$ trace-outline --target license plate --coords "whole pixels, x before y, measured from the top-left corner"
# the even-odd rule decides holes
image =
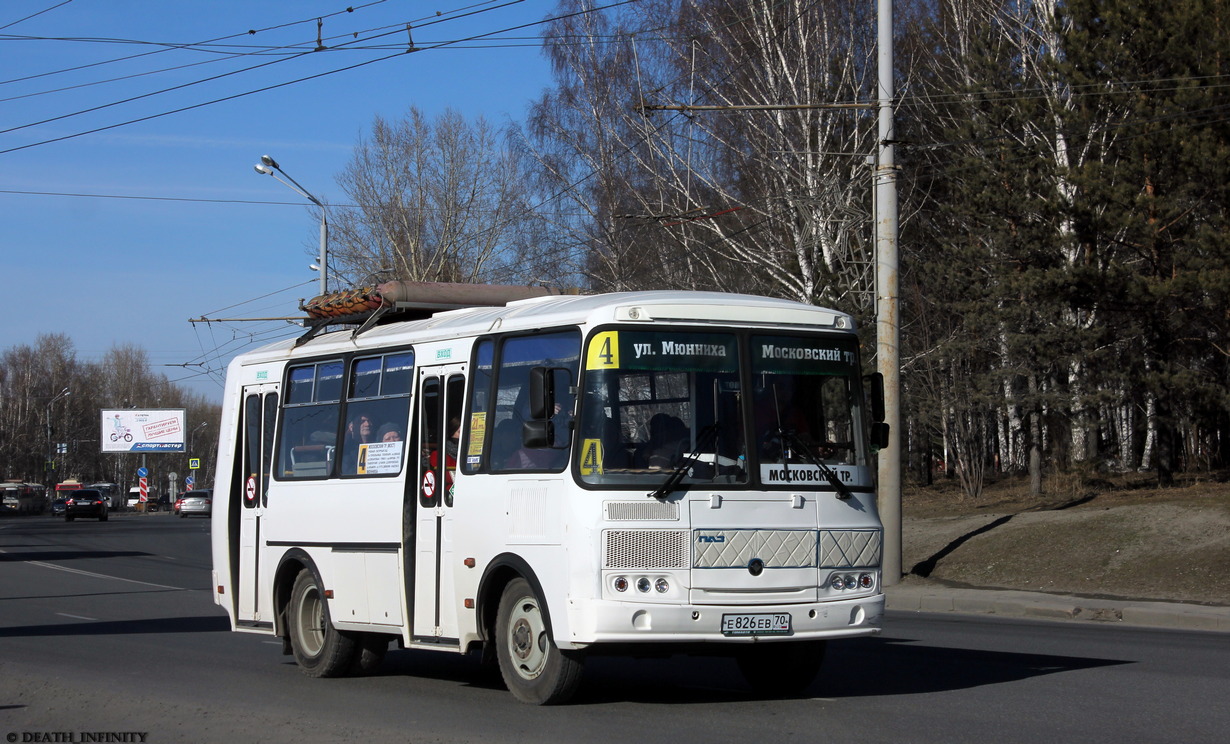
[[[722,635],[731,636],[788,635],[792,632],[791,617],[790,613],[747,613],[743,614],[723,614],[721,622]]]

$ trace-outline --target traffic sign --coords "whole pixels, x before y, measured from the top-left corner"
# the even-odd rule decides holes
[[[200,469],[200,458],[189,458],[189,466],[191,470],[196,470]]]
[[[190,475],[185,478],[185,487],[190,490],[194,488],[195,482],[195,477]]]
[[[137,469],[137,474],[139,478],[146,478],[148,475],[148,469],[145,467],[141,467]]]

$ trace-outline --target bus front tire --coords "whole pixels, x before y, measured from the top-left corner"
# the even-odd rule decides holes
[[[304,673],[312,677],[337,677],[348,673],[355,662],[358,649],[354,636],[339,631],[332,625],[323,593],[310,569],[302,569],[293,584],[288,614],[289,631],[294,658]]]
[[[745,679],[757,694],[772,697],[794,696],[803,692],[816,678],[825,656],[826,641],[805,641],[756,644],[739,650],[736,654],[737,663]]]
[[[541,600],[526,580],[517,577],[504,588],[499,605],[496,627],[496,649],[501,675],[510,692],[521,702],[544,705],[566,702],[575,692],[580,682],[583,669],[582,657],[578,652],[561,650],[554,644]]]

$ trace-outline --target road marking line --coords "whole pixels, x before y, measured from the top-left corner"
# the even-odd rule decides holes
[[[65,613],[55,613],[56,615],[69,618],[85,620],[90,621],[97,621],[97,618],[86,617]]]
[[[109,579],[142,585],[156,588],[183,591],[187,591],[186,589],[179,587],[158,584],[119,577],[102,574],[75,569],[39,561],[24,561],[29,564],[95,578]]]

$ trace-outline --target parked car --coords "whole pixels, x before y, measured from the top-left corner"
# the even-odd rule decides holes
[[[106,497],[99,490],[81,489],[67,493],[65,504],[65,520],[70,522],[79,517],[91,517],[96,518],[100,521],[108,521],[108,509]]]
[[[190,515],[197,515],[210,516],[212,508],[212,489],[200,489],[186,492],[177,504],[177,510],[181,519]]]
[[[164,496],[160,499],[155,493],[153,488],[147,489],[147,500],[145,503],[144,511],[151,512],[155,512],[159,510],[159,505],[170,506],[168,502],[168,497]],[[141,503],[140,498],[140,487],[134,487],[129,490],[126,501],[127,508],[131,510],[137,509]]]
[[[51,504],[51,512],[53,516],[63,516],[66,511],[66,503],[67,499],[63,497],[54,500]]]

